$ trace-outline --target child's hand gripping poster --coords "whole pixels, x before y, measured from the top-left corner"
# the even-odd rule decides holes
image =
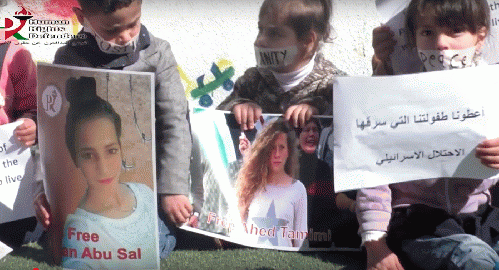
[[[485,179],[497,176],[498,171],[485,166],[475,155],[475,149],[483,140],[499,138],[499,111],[496,98],[487,98],[497,90],[496,77],[499,71],[499,66],[494,65],[459,70],[439,71],[398,76],[337,78],[334,87],[333,105],[335,118],[334,173],[336,191],[340,191],[364,188],[422,179],[444,178]]]
[[[190,116],[193,140],[193,149],[191,163],[191,195],[195,213],[182,228],[245,246],[292,251],[358,249],[361,243],[357,235],[358,227],[354,211],[355,194],[335,194],[333,189],[332,168],[332,117],[313,118],[301,129],[293,129],[289,122],[278,116],[265,114],[262,121],[257,123],[255,129],[243,132],[232,114],[222,111],[198,109],[193,109]]]
[[[39,142],[42,162],[46,176],[44,184],[51,208],[52,218],[49,234],[49,245],[54,257],[62,261],[62,267],[72,269],[159,269],[156,190],[155,183],[155,138],[153,101],[154,74],[79,68],[38,63]]]

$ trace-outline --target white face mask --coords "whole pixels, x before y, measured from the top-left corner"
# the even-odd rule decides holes
[[[426,71],[432,71],[445,70],[458,69],[475,66],[476,65],[475,61],[476,47],[471,47],[466,49],[460,50],[418,50],[418,54],[420,59],[425,67]]]
[[[102,52],[109,54],[127,54],[132,53],[136,50],[138,46],[138,42],[139,34],[138,34],[125,44],[121,45],[111,42],[104,40],[91,26],[88,21],[84,20],[83,30],[89,33],[94,36],[99,47]]]
[[[279,68],[287,66],[294,62],[298,54],[298,49],[296,45],[282,48],[263,48],[255,46],[255,54],[257,62],[257,67],[272,68]]]

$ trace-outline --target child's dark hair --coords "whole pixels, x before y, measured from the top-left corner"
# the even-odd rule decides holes
[[[125,7],[127,7],[132,3],[136,1],[138,1],[142,2],[142,0],[77,0],[80,5],[82,10],[83,10],[90,13],[95,13],[102,12],[105,14],[113,13],[114,12],[118,9]]]
[[[490,28],[490,15],[488,4],[486,0],[412,0],[407,10],[407,19],[406,23],[410,33],[410,38],[414,39],[416,35],[416,31],[418,26],[418,17],[420,17],[423,12],[432,12],[428,15],[434,15],[437,26],[444,26],[452,29],[465,30],[474,34],[478,33],[484,26],[488,31]]]
[[[291,26],[297,35],[298,39],[301,39],[312,30],[316,31],[324,42],[330,41],[330,37],[331,27],[330,22],[332,10],[332,4],[331,0],[265,0],[260,9],[259,17],[265,14],[274,11],[274,15],[276,11],[284,12],[284,16],[280,18],[285,18],[285,24]]]
[[[66,133],[65,139],[66,145],[75,164],[77,164],[77,144],[78,132],[81,126],[84,122],[92,119],[104,117],[109,119],[114,125],[118,142],[120,142],[121,132],[121,118],[115,111],[109,102],[102,99],[96,95],[96,82],[94,77],[81,77],[78,79],[71,77],[66,81],[66,98],[70,104],[66,118],[65,135]]]

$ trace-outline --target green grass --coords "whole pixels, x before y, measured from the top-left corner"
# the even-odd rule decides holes
[[[174,251],[169,258],[161,261],[161,269],[214,269],[218,270],[227,269],[233,270],[242,269],[340,269],[348,270],[359,269],[366,269],[362,262],[362,254],[358,252],[314,252],[308,253],[288,252],[260,249],[237,249],[233,250],[222,250],[200,251],[186,250]],[[59,267],[50,264],[50,259],[42,248],[36,244],[28,244],[14,251],[0,260],[0,269],[27,269],[31,270],[38,267],[39,270],[50,269],[63,269]]]
[[[172,254],[169,259],[161,261],[161,269],[229,269],[233,270],[240,269],[360,269],[365,268],[361,262],[361,253],[306,253],[288,252],[260,249],[239,249],[237,250],[209,251],[177,251]]]
[[[50,260],[45,252],[38,244],[31,243],[22,246],[22,247],[12,252],[0,260],[0,270],[9,269],[14,269],[18,270],[25,269],[29,269],[31,270],[35,268],[41,269],[63,269],[60,267],[55,267],[50,265]]]

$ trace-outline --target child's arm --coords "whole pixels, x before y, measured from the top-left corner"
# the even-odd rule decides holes
[[[373,29],[373,40],[372,44],[374,51],[374,55],[372,59],[373,75],[393,75],[393,71],[390,56],[394,52],[394,47],[397,42],[393,37],[394,35],[388,26],[380,26]]]
[[[365,243],[364,246],[366,247],[367,255],[367,270],[387,269],[388,270],[404,270],[397,255],[391,251],[388,247],[384,238],[376,241],[370,241]]]
[[[51,213],[50,206],[46,197],[46,194],[43,192],[38,194],[35,198],[34,203],[36,215],[37,220],[42,224],[45,229],[47,229],[51,224],[50,219],[51,221]]]
[[[189,125],[187,118],[188,110],[188,106],[175,59],[169,43],[163,40],[156,40],[150,45],[155,47],[154,53],[158,57],[150,57],[150,59],[157,59],[155,77],[156,87],[155,91],[156,125],[157,169],[157,191],[160,195],[162,209],[172,221],[179,225],[185,222],[192,212],[192,206],[187,196],[190,190],[188,178],[192,143]]]
[[[343,193],[339,193],[336,195],[335,202],[336,204],[339,209],[347,210],[347,209],[351,211],[351,212],[355,212],[355,200],[349,198]]]
[[[233,90],[228,97],[217,106],[217,110],[228,110],[234,113],[236,120],[243,130],[249,130],[253,129],[256,122],[261,119],[262,112],[262,108],[257,102],[257,85],[259,80],[261,80],[261,76],[258,72],[256,68],[250,68],[235,82]]]
[[[36,151],[33,158],[36,165],[35,181],[34,186],[34,194],[35,194],[33,203],[34,205],[36,217],[38,221],[42,224],[45,229],[49,228],[51,224],[51,212],[50,205],[46,196],[44,182],[45,174],[41,163],[39,151]]]
[[[491,168],[495,169],[499,169],[499,138],[494,138],[496,139],[492,139],[486,140],[479,144],[476,149],[476,157],[480,159],[482,164]]]
[[[356,205],[357,217],[359,221],[359,232],[361,233],[363,245],[365,246],[367,253],[367,269],[403,269],[397,256],[386,246],[385,237],[387,232],[392,210],[391,205],[391,201],[392,197],[391,190],[388,185],[372,188],[360,189],[357,194]]]

